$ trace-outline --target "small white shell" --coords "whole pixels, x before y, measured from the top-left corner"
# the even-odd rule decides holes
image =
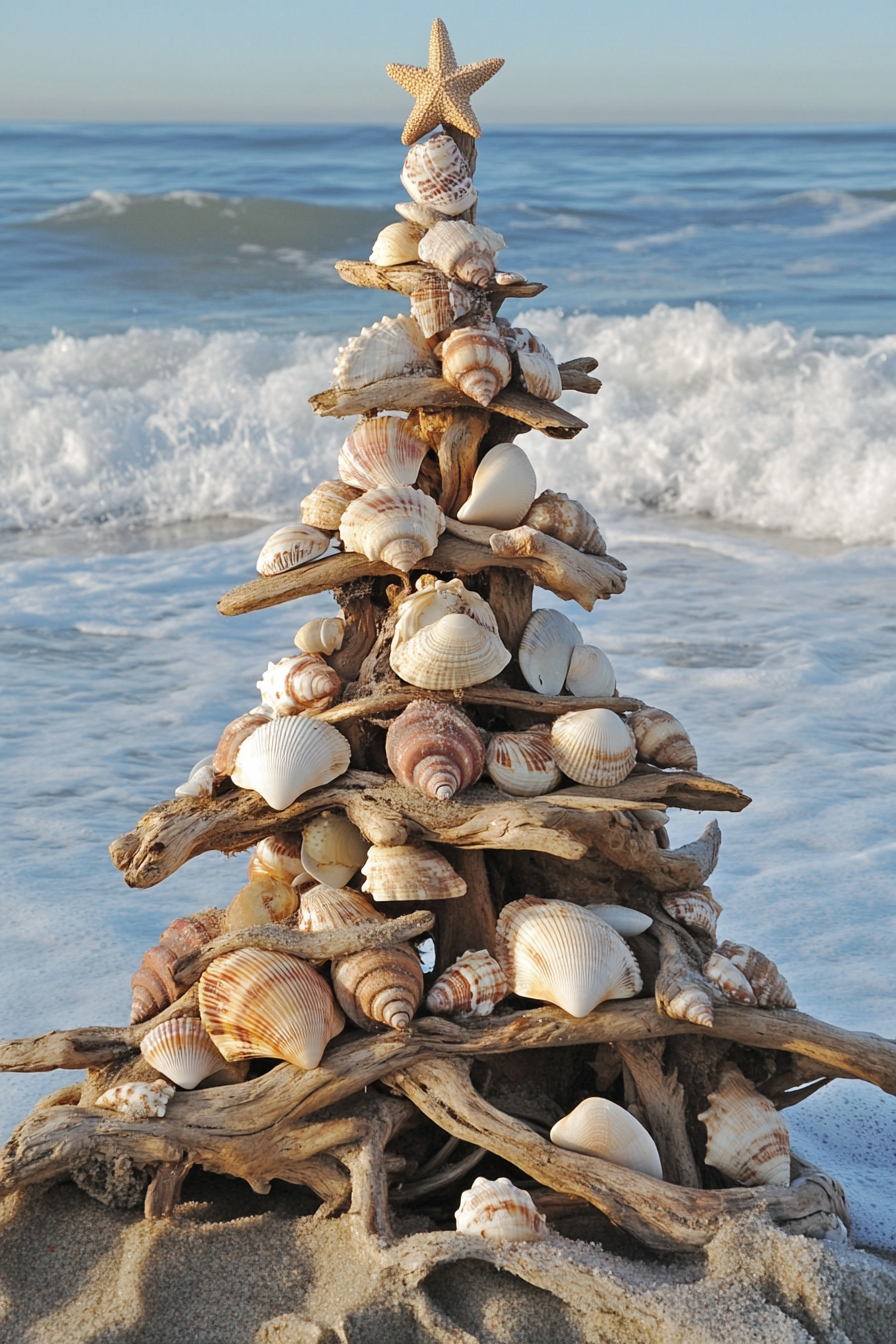
[[[596,1157],[661,1180],[663,1176],[661,1159],[655,1142],[641,1123],[622,1107],[602,1097],[591,1097],[584,1100],[568,1115],[554,1125],[550,1132],[551,1142],[563,1149]]]
[[[608,657],[598,647],[585,644],[573,648],[566,677],[566,687],[572,695],[579,697],[612,697],[616,687],[615,673]]]
[[[349,390],[364,387],[381,380],[414,372],[423,372],[437,377],[438,368],[419,326],[412,317],[401,315],[394,317],[385,317],[350,340],[340,351],[333,373],[333,384],[336,388]]]
[[[406,574],[420,559],[431,556],[445,527],[444,514],[429,496],[408,486],[391,486],[370,490],[349,505],[342,518],[339,531],[346,549],[365,555],[370,561],[381,561]]]
[[[451,216],[449,216],[430,206],[420,204],[414,200],[406,202],[400,202],[395,205],[396,212],[400,214],[403,218],[419,225],[426,229]]]
[[[179,1087],[192,1090],[203,1080],[226,1066],[225,1060],[198,1018],[177,1018],[162,1023],[147,1034],[140,1043],[141,1054],[154,1068]]]
[[[478,951],[467,951],[445,970],[433,985],[426,998],[426,1005],[430,1012],[450,1014],[459,1018],[490,1015],[496,1004],[509,994],[509,985],[500,964],[485,949]]]
[[[478,404],[486,408],[500,390],[510,381],[512,370],[511,360],[497,328],[467,328],[454,329],[441,345],[442,378]]]
[[[521,672],[527,683],[532,689],[546,695],[559,695],[566,680],[573,649],[582,644],[582,637],[577,627],[562,613],[553,609],[538,609],[532,613],[523,632],[517,656]]]
[[[606,709],[591,709],[564,714],[555,720],[552,729],[552,745],[556,761],[561,770],[578,784],[595,787],[610,787],[622,781],[633,769],[635,762],[635,744],[633,735],[625,720],[613,711]]]
[[[176,1088],[160,1079],[150,1083],[142,1082],[128,1082],[109,1089],[100,1096],[94,1104],[98,1107],[114,1110],[120,1113],[125,1120],[132,1121],[164,1117],[168,1102],[175,1092]]]
[[[456,1214],[456,1230],[467,1235],[479,1236],[490,1241],[540,1241],[547,1235],[546,1218],[538,1212],[528,1192],[518,1189],[505,1176],[493,1181],[480,1177],[474,1181],[472,1188],[463,1192]]]
[[[369,258],[370,262],[378,266],[384,267],[416,261],[418,256],[418,245],[427,230],[415,222],[405,221],[388,225],[378,234]]]
[[[304,652],[328,655],[341,649],[345,631],[345,620],[341,617],[314,618],[302,626],[294,638],[295,645]]]
[[[277,718],[263,725],[244,741],[239,749],[231,778],[238,787],[256,790],[273,810],[281,811],[290,806],[301,794],[330,782],[348,768],[351,752],[347,739],[332,725],[300,714]]]
[[[401,175],[401,182],[414,201],[421,205],[429,206],[442,213],[453,217],[461,214],[477,202],[478,194],[473,185],[468,163],[453,139],[441,131],[429,139],[412,145],[406,157]]]
[[[466,588],[458,577],[448,581],[434,579],[432,575],[424,575],[416,581],[416,591],[401,599],[391,645],[392,651],[426,626],[432,624],[443,616],[454,613],[468,615],[487,631],[499,638],[497,622],[490,606],[481,596]]]
[[[555,401],[560,397],[562,390],[561,376],[557,365],[551,353],[544,344],[526,328],[512,328],[513,347],[519,362],[522,381],[526,389],[531,395],[546,400]]]
[[[522,521],[532,504],[537,488],[535,471],[525,451],[516,444],[502,443],[491,448],[484,456],[478,466],[473,479],[470,496],[457,512],[458,519],[466,523],[490,526],[498,530],[514,528]]]
[[[414,686],[429,689],[458,689],[478,685],[493,678],[509,663],[511,656],[498,637],[482,627],[473,617],[458,613],[447,615],[421,629],[397,648],[393,647],[390,654],[391,665],[400,677]]]
[[[729,1062],[723,1065],[717,1090],[708,1094],[709,1108],[697,1117],[707,1128],[706,1163],[741,1185],[752,1187],[763,1185],[790,1186],[790,1148],[788,1127],[771,1101],[762,1095],[737,1067]]]
[[[301,855],[302,864],[309,875],[320,884],[337,889],[344,887],[359,869],[367,856],[368,844],[357,827],[345,816],[325,812],[304,827]]]
[[[261,693],[262,703],[275,711],[279,715],[322,710],[329,707],[340,692],[342,685],[341,679],[319,654],[301,653],[268,664],[268,668],[256,684]]]
[[[489,742],[486,755],[486,770],[497,787],[512,796],[533,797],[550,792],[560,783],[561,775],[553,756],[550,739],[550,730],[546,727],[536,727],[523,732],[502,732],[493,734]]]
[[[365,877],[361,890],[371,895],[374,900],[384,902],[426,901],[457,898],[466,894],[466,884],[438,851],[426,845],[380,846],[372,845],[368,851],[367,860],[361,870]]]
[[[624,938],[635,936],[647,930],[653,922],[651,917],[641,912],[625,906],[613,905],[591,904],[583,908],[593,915],[600,918]]]
[[[435,225],[426,233],[419,245],[418,253],[420,260],[435,267],[445,275],[456,277],[464,283],[484,288],[495,274],[495,252],[506,245],[502,237],[491,230],[476,226],[461,220],[452,219]]]
[[[428,451],[427,445],[414,431],[405,419],[394,416],[382,416],[361,421],[347,438],[339,455],[338,468],[341,479],[363,491],[392,486],[411,486],[416,482],[422,462]]]
[[[330,544],[330,537],[325,533],[303,523],[284,526],[274,533],[263,546],[256,563],[256,569],[262,576],[273,576],[294,569],[319,557],[327,550]]]
[[[175,789],[175,797],[211,797],[213,793],[215,777],[214,763],[215,755],[214,752],[201,760],[193,767],[186,782]]]

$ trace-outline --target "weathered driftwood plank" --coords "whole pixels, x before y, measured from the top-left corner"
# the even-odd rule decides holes
[[[633,1079],[638,1100],[660,1154],[665,1179],[673,1184],[699,1189],[702,1183],[687,1134],[685,1117],[684,1092],[674,1067],[667,1073],[663,1068],[664,1039],[618,1042],[616,1047]]]
[[[412,262],[394,266],[382,267],[363,260],[346,259],[335,262],[335,268],[342,279],[358,287],[383,289],[411,296],[430,269],[417,262]],[[505,286],[492,281],[486,291],[487,296],[502,300],[532,298],[545,291],[547,286],[541,283],[527,281]]]
[[[490,683],[456,691],[431,691],[409,686],[343,702],[314,715],[328,722],[338,724],[361,718],[376,718],[399,712],[414,700],[429,699],[450,703],[491,706],[522,710],[535,714],[554,715],[581,709],[606,708],[621,714],[645,707],[644,702],[631,697],[587,697],[549,696]]]

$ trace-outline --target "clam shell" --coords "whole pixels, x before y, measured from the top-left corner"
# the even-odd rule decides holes
[[[487,407],[500,390],[509,382],[512,370],[510,357],[497,329],[461,328],[451,332],[442,345],[442,375],[445,380],[483,407]]]
[[[719,946],[718,952],[740,970],[750,984],[759,1007],[771,1007],[794,1008],[798,1005],[786,981],[774,962],[762,953],[747,945],[725,941]]]
[[[365,880],[361,888],[379,902],[398,902],[427,901],[456,898],[465,895],[466,885],[444,857],[428,845],[381,846],[371,845],[362,871]]]
[[[423,975],[417,955],[407,947],[398,946],[388,949],[370,949],[349,955],[333,963],[331,971],[334,991],[343,1010],[354,1024],[369,1031],[383,1027],[401,1030],[409,1026],[423,996]]]
[[[265,706],[263,712],[253,710],[240,716],[227,725],[222,734],[212,759],[213,770],[216,777],[225,777],[231,775],[238,752],[244,741],[260,727],[270,722],[273,712]]]
[[[662,1181],[663,1175],[661,1159],[655,1142],[642,1124],[624,1108],[602,1097],[591,1097],[584,1100],[568,1115],[554,1125],[550,1132],[550,1141],[562,1149],[597,1157]]]
[[[703,968],[703,973],[708,980],[717,985],[731,1001],[751,1006],[756,1006],[757,1000],[750,983],[740,969],[719,952],[715,951],[710,957]]]
[[[295,645],[305,653],[330,654],[341,649],[345,631],[345,620],[341,617],[315,618],[301,627],[294,638]]]
[[[384,486],[411,485],[415,483],[423,460],[428,450],[427,444],[416,434],[406,420],[395,416],[383,416],[361,421],[347,438],[339,455],[338,468],[340,476],[344,481],[365,491]]]
[[[521,379],[526,389],[531,395],[546,400],[555,401],[560,397],[562,390],[561,376],[557,365],[551,353],[544,344],[526,328],[512,328],[513,345],[520,367]]]
[[[390,651],[390,663],[396,673],[411,685],[427,689],[456,689],[474,686],[490,680],[506,667],[511,656],[497,636],[484,629],[473,617],[458,613],[447,615],[421,629],[412,637]]]
[[[181,1088],[192,1090],[205,1078],[217,1072],[227,1064],[198,1018],[177,1018],[162,1023],[147,1034],[141,1042],[140,1049],[143,1056],[157,1071]]]
[[[645,932],[653,922],[652,917],[630,907],[608,904],[590,904],[585,907],[587,912],[601,919],[624,938],[635,936]]]
[[[403,218],[420,225],[426,230],[442,220],[451,217],[432,207],[420,204],[414,200],[406,202],[400,202],[395,205],[396,212],[400,214]]]
[[[609,925],[579,907],[563,901],[527,897],[505,906],[497,923],[497,957],[515,994],[556,1004],[573,1017],[584,1017],[604,1000],[631,997],[640,992],[643,983],[637,963],[624,941]]]
[[[391,486],[369,490],[347,508],[340,525],[340,535],[347,550],[362,554],[372,561],[381,561],[403,573],[408,572],[419,560],[432,554],[445,527],[445,518],[438,506],[429,496],[408,486]]]
[[[564,542],[572,547],[590,554],[601,555],[606,554],[606,544],[593,517],[578,501],[572,500],[565,494],[545,490],[536,499],[523,521],[524,524]]]
[[[184,991],[174,983],[173,970],[178,960],[206,945],[224,931],[224,912],[216,908],[211,908],[186,917],[178,917],[164,930],[158,943],[144,953],[140,966],[131,979],[133,994],[130,1020],[132,1024],[148,1020],[177,999]]]
[[[718,1088],[708,1096],[709,1108],[698,1116],[707,1128],[706,1163],[741,1185],[751,1187],[765,1185],[788,1186],[790,1182],[790,1146],[787,1126],[771,1101],[758,1092],[735,1065],[726,1062],[722,1068]]]
[[[370,262],[378,266],[384,267],[416,261],[418,257],[418,245],[426,232],[426,228],[412,221],[406,220],[386,226],[378,235],[369,258]]]
[[[565,714],[555,720],[552,729],[552,746],[557,764],[566,775],[577,783],[594,787],[610,787],[620,782],[630,773],[635,763],[635,746],[633,734],[624,720],[612,710],[592,709]]]
[[[434,983],[426,998],[426,1005],[430,1012],[464,1017],[489,1015],[493,1009],[509,992],[509,985],[500,964],[485,950],[464,952]]]
[[[554,759],[550,738],[550,730],[545,727],[537,727],[523,732],[500,732],[492,735],[486,753],[486,770],[497,787],[512,796],[533,797],[547,793],[556,788],[562,777]]]
[[[671,917],[686,927],[706,935],[715,941],[717,928],[717,921],[722,908],[713,898],[710,889],[705,887],[660,896],[664,908]]]
[[[128,1082],[109,1089],[100,1096],[94,1104],[98,1107],[118,1111],[126,1121],[137,1121],[147,1119],[164,1117],[168,1103],[176,1088],[160,1079],[153,1082]]]
[[[425,275],[416,287],[411,297],[411,311],[423,334],[429,338],[452,327],[454,323],[472,309],[476,301],[476,292],[453,278],[436,271]]]
[[[412,317],[400,315],[395,317],[385,317],[350,340],[340,351],[333,373],[333,387],[349,390],[361,388],[381,380],[421,371],[437,377],[438,370],[432,354],[418,325]]]
[[[302,932],[316,932],[373,923],[386,923],[386,916],[376,910],[364,896],[352,889],[334,889],[320,884],[302,893],[300,915],[297,927]]]
[[[433,266],[445,275],[455,277],[466,284],[484,288],[495,274],[495,252],[505,246],[503,239],[492,231],[461,220],[453,219],[433,225],[419,243],[418,253],[420,260]]]
[[[298,886],[309,880],[301,861],[301,844],[291,842],[275,836],[263,838],[258,844],[249,865],[249,875],[250,881],[260,876],[267,875]]]
[[[199,981],[200,1016],[210,1036],[228,1061],[259,1057],[283,1059],[306,1071],[317,1066],[329,1041],[343,1029],[344,1020],[325,981],[309,964],[286,954],[245,947],[214,959]]]
[[[290,917],[298,909],[299,897],[291,881],[272,876],[260,876],[241,889],[225,910],[225,929],[229,931],[282,922]]]
[[[582,637],[577,627],[562,613],[553,609],[540,609],[533,612],[528,620],[521,639],[517,656],[522,675],[532,689],[546,695],[559,695],[565,682],[573,649],[582,644]]]
[[[499,637],[497,622],[489,604],[477,594],[467,589],[458,577],[449,581],[437,580],[431,575],[424,575],[416,581],[416,591],[401,600],[391,646],[393,650],[425,626],[430,625],[445,615],[456,613],[468,615],[494,636]]]
[[[446,800],[479,780],[485,765],[485,752],[480,734],[465,713],[457,707],[433,701],[415,700],[391,723],[386,736],[386,754],[389,767],[399,780],[433,798]]]
[[[698,768],[697,754],[683,726],[674,716],[663,710],[648,708],[634,712],[629,717],[629,723],[635,737],[638,759],[658,766],[694,770]]]
[[[303,523],[285,526],[279,529],[267,540],[257,559],[256,568],[260,575],[272,576],[297,568],[322,555],[330,546],[330,537],[325,533]]]
[[[401,174],[401,181],[408,193],[417,204],[431,207],[443,214],[454,217],[468,210],[478,200],[478,194],[473,184],[468,163],[452,138],[441,132],[424,141],[419,141],[411,147],[406,157]]]
[[[340,693],[342,686],[341,678],[318,653],[301,653],[268,664],[267,670],[256,684],[261,694],[262,702],[279,715],[299,713],[310,710],[321,710],[329,707]]]
[[[310,876],[318,883],[336,889],[343,888],[359,869],[367,856],[368,844],[357,827],[346,816],[324,812],[304,828],[301,856],[303,865]]]
[[[303,522],[315,528],[332,533],[338,531],[342,516],[349,504],[363,492],[340,480],[327,480],[319,484],[309,495],[304,498],[301,505]]]
[[[490,449],[481,460],[474,475],[470,496],[457,512],[458,519],[466,523],[490,526],[500,530],[516,527],[529,510],[537,488],[535,471],[524,450],[512,443],[501,443]]]
[[[584,644],[575,647],[572,651],[566,677],[566,688],[572,695],[580,697],[612,697],[616,688],[615,674],[609,658],[598,647]]]
[[[540,1241],[547,1235],[546,1218],[538,1212],[528,1192],[518,1189],[505,1176],[493,1181],[478,1177],[470,1189],[463,1192],[456,1214],[456,1230],[467,1235],[478,1236],[490,1241]]]
[[[191,770],[187,781],[175,789],[175,797],[213,797],[215,783],[214,754],[210,754],[198,762]]]
[[[231,778],[238,787],[256,790],[274,811],[283,811],[303,793],[330,782],[348,768],[351,753],[347,739],[332,725],[301,715],[276,718],[261,727],[239,748]]]

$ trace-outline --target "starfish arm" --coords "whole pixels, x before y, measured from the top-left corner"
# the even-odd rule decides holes
[[[416,97],[423,78],[429,74],[426,68],[391,63],[386,66],[386,72],[389,78],[400,85],[407,92]]]
[[[505,63],[503,58],[490,58],[485,60],[469,64],[459,68],[446,77],[445,83],[449,88],[462,90],[468,96],[479,89],[499,71]]]
[[[407,120],[402,136],[402,144],[411,145],[430,131],[436,129],[444,118],[443,107],[443,99],[435,94],[425,95],[417,95],[415,105]]]
[[[445,90],[440,101],[440,111],[439,120],[458,128],[474,138],[481,137],[481,126],[472,109],[468,99],[456,100],[449,90]]]
[[[457,70],[457,62],[451,41],[446,26],[442,20],[437,17],[432,26],[429,50],[429,68],[441,74],[449,74]]]

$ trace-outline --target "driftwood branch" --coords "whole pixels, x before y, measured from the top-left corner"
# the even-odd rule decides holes
[[[572,833],[609,861],[628,871],[639,873],[654,891],[671,892],[695,888],[704,884],[716,866],[722,833],[714,820],[707,825],[699,839],[675,850],[660,848],[654,831],[640,829],[630,824],[624,812],[600,812],[589,810],[570,826]]]
[[[554,715],[580,709],[606,708],[622,714],[644,707],[644,702],[630,697],[591,697],[547,696],[494,683],[454,691],[433,691],[407,686],[343,702],[314,716],[334,724],[344,723],[359,718],[379,718],[399,712],[414,700],[429,699],[447,703],[456,703],[522,710],[532,714]]]
[[[617,1049],[632,1077],[639,1102],[660,1154],[665,1179],[674,1184],[699,1189],[702,1184],[687,1134],[683,1091],[675,1069],[665,1073],[663,1068],[664,1040],[656,1039],[645,1041],[618,1042]]]
[[[384,267],[362,260],[347,259],[335,262],[335,268],[342,279],[351,284],[360,287],[387,290],[411,296],[430,269],[416,262]],[[486,292],[489,299],[522,299],[536,297],[548,287],[542,283],[526,281],[504,286],[492,281],[487,288]]]

